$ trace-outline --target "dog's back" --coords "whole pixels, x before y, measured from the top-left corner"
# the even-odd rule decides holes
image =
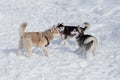
[[[71,32],[75,29],[77,29],[78,26],[64,26],[64,29],[63,34],[71,36]]]
[[[61,25],[59,22],[57,26],[57,27],[63,35],[70,36],[74,36],[70,33],[74,30],[78,30],[78,27],[83,29],[84,31],[88,29],[90,26],[91,25],[87,22],[84,22],[83,24],[83,28],[81,27],[78,26],[80,25],[76,26],[64,26],[62,22]]]
[[[95,55],[95,51],[98,45],[97,39],[93,36],[91,35],[81,35],[83,36],[79,36],[78,40],[77,38],[78,46],[79,44],[80,48],[85,49],[83,50],[86,56],[87,59],[87,54],[90,52],[94,53],[92,54]]]
[[[85,35],[83,36],[78,36],[77,42],[78,41],[79,42],[79,46],[81,46],[81,47],[90,42],[90,41],[86,43],[84,43],[85,41],[86,40],[91,37],[93,36],[89,35]]]

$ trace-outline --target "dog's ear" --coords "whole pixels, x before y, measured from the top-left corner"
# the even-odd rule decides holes
[[[61,24],[63,25],[65,23],[62,22]]]
[[[58,23],[57,26],[61,24],[59,23]]]

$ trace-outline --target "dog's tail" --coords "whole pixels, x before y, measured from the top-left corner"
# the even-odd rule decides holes
[[[83,25],[84,30],[86,30],[90,28],[90,24],[88,22],[84,22]]]
[[[27,23],[25,22],[23,23],[22,23],[19,29],[20,38],[21,37],[23,37],[25,29],[26,29],[27,25]]]

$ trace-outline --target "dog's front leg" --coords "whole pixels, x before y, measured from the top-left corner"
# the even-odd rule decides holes
[[[61,45],[64,46],[66,42],[66,38],[65,40],[62,40]]]
[[[27,52],[28,52],[26,56],[29,58],[32,56],[32,46],[31,48],[27,48]]]
[[[48,51],[46,47],[44,47],[42,48],[45,55],[46,56],[48,57]]]
[[[66,42],[67,36],[65,35],[61,35],[62,40],[60,44],[60,45],[64,46]]]

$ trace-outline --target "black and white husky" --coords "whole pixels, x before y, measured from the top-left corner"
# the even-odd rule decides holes
[[[65,45],[65,42],[70,38],[74,37],[75,35],[76,34],[72,34],[70,33],[74,30],[78,30],[79,25],[77,26],[66,26],[62,23],[58,23],[57,26],[58,30],[60,31],[62,40],[61,45]],[[81,26],[81,29],[85,30],[89,28],[90,27],[89,23],[85,22],[83,25],[83,29]]]
[[[96,37],[92,36],[93,35],[84,34],[84,33],[86,29],[87,28],[84,28],[78,27],[77,31],[75,28],[71,33],[72,34],[76,34],[76,40],[78,44],[79,48],[76,50],[81,49],[84,54],[85,54],[85,55],[86,60],[88,56],[89,55],[87,54],[92,52],[93,56],[95,56],[95,51],[98,44]]]

